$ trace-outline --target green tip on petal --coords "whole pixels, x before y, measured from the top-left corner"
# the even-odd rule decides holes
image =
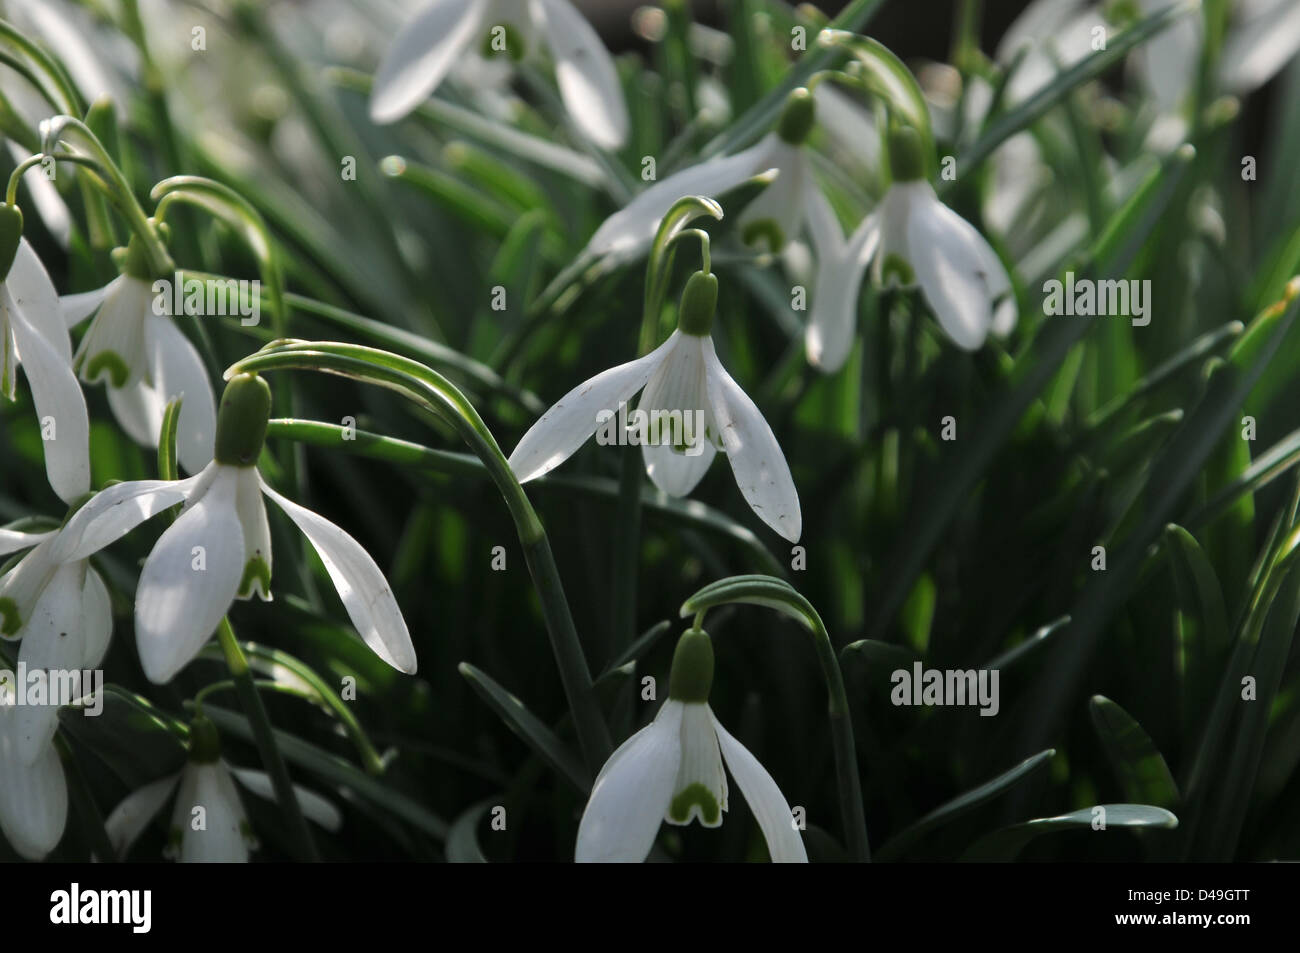
[[[23,231],[23,215],[18,206],[0,203],[0,281],[7,277],[15,259]]]
[[[901,126],[890,131],[888,143],[890,166],[894,182],[908,182],[924,178],[925,162],[921,135],[914,129],[907,126]]]
[[[219,736],[215,724],[204,715],[198,714],[190,724],[190,743],[189,759],[192,763],[205,764],[214,763],[219,759],[221,752]]]
[[[882,283],[888,285],[892,279],[896,279],[899,284],[905,287],[909,287],[915,284],[915,273],[908,262],[895,253],[890,253],[883,260],[881,266],[881,273]]]
[[[21,617],[16,602],[8,597],[0,597],[0,634],[11,637],[17,633],[22,624]]]
[[[816,119],[816,106],[812,95],[808,89],[800,87],[791,91],[788,96],[777,126],[777,134],[784,141],[792,145],[799,145],[806,141],[811,132]]]
[[[674,796],[670,804],[668,815],[671,820],[679,824],[686,824],[690,820],[693,806],[698,806],[702,822],[707,826],[716,826],[720,823],[721,808],[712,791],[702,784],[696,782],[689,785]]]
[[[718,283],[714,274],[697,271],[688,280],[684,289],[679,310],[678,327],[683,333],[701,337],[710,336],[717,301]]]
[[[95,382],[103,376],[107,376],[110,386],[121,389],[126,384],[130,375],[130,370],[125,360],[115,352],[108,350],[104,350],[97,353],[85,361],[82,378],[91,383]]]
[[[237,594],[240,599],[250,598],[256,591],[264,599],[269,597],[271,582],[271,574],[270,567],[262,557],[252,557],[246,563]]]
[[[265,380],[255,374],[244,373],[234,376],[227,385],[222,397],[218,416],[214,459],[221,464],[243,467],[255,466],[264,441],[271,408],[271,391]]]
[[[686,703],[707,703],[710,693],[714,670],[714,656],[710,637],[702,629],[689,629],[680,637],[674,653],[669,682],[669,699]]]

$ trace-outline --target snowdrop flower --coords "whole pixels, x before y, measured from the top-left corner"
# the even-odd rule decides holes
[[[30,762],[20,754],[19,733],[14,722],[23,709],[15,705],[15,687],[8,675],[0,675],[0,832],[19,855],[30,860],[40,860],[58,845],[66,826],[68,797],[65,777],[60,759],[51,743],[42,746],[37,757]]]
[[[662,821],[684,826],[697,818],[704,827],[719,827],[728,808],[728,787],[723,761],[745,797],[764,836],[773,862],[807,862],[807,853],[785,797],[759,761],[720,724],[707,704],[715,665],[709,635],[694,628],[683,634],[676,647],[670,676],[669,696],[652,723],[632,736],[611,755],[597,777],[579,827],[575,852],[577,862],[641,862],[648,856]]]
[[[123,273],[103,288],[62,298],[65,322],[71,327],[94,313],[74,360],[82,381],[90,384],[107,382],[109,404],[122,429],[137,443],[156,448],[166,406],[173,398],[184,397],[177,428],[177,446],[180,463],[191,474],[199,472],[212,458],[215,412],[212,390],[200,355],[170,317],[155,307],[155,298],[170,300],[170,293],[155,295],[154,282],[138,239],[133,236],[121,258]]]
[[[873,260],[873,277],[879,283],[897,282],[904,286],[919,285],[927,303],[948,336],[962,349],[978,350],[990,331],[1000,336],[1011,332],[1018,317],[1009,274],[980,232],[942,203],[924,177],[920,138],[912,129],[904,128],[892,132],[889,145],[894,182],[873,214],[879,218],[880,241]]]
[[[175,792],[175,799],[165,855],[181,862],[246,863],[258,844],[245,814],[235,781],[259,797],[275,800],[270,777],[263,772],[230,767],[221,757],[218,734],[211,720],[200,714],[191,725],[190,756],[182,771],[146,785],[127,796],[105,821],[105,830],[119,859],[124,856]],[[337,809],[322,797],[294,785],[304,815],[332,832],[340,828],[342,819]]]
[[[519,442],[508,462],[522,483],[551,471],[581,447],[602,425],[610,426],[626,412],[626,402],[641,391],[637,415],[652,424],[637,431],[634,442],[641,443],[647,471],[658,488],[675,497],[688,494],[704,475],[718,450],[726,453],[741,492],[760,519],[785,538],[796,543],[802,531],[798,494],[780,446],[760,411],[723,368],[715,352],[711,331],[717,293],[716,276],[697,271],[688,281],[682,297],[678,327],[665,343],[646,356],[610,369],[577,386],[540,417]],[[654,421],[671,421],[673,414],[696,425],[678,427],[679,433],[663,440]]]
[[[23,214],[17,207],[0,203],[0,294],[0,391],[10,400],[16,399],[17,368],[22,365],[41,426],[47,475],[52,488],[66,503],[74,500],[89,490],[89,419],[84,397],[72,369],[72,353],[68,334],[59,317],[59,299],[53,285],[31,246],[22,237]]]
[[[479,48],[521,59],[527,39],[540,36],[555,60],[557,82],[568,113],[582,133],[604,149],[621,147],[628,135],[628,116],[616,67],[595,30],[568,0],[430,0],[400,29],[376,71],[369,115],[376,123],[389,123],[404,117],[435,90],[450,71],[466,54]]]
[[[382,571],[354,539],[336,525],[276,493],[262,479],[255,464],[264,440],[271,403],[270,387],[258,376],[244,373],[231,379],[223,396],[213,461],[196,475],[179,481],[150,480],[121,483],[101,491],[72,516],[56,541],[53,558],[64,561],[80,558],[113,542],[150,517],[180,502],[184,512],[161,536],[143,566],[136,593],[135,626],[140,657],[146,675],[157,684],[169,681],[200,651],[236,598],[270,600],[271,542],[263,495],[277,503],[310,541],[323,562],[361,638],[386,662],[405,673],[414,673],[417,662],[407,627]]]
[[[0,577],[0,640],[22,639],[18,660],[28,674],[39,671],[65,673],[96,669],[107,652],[112,630],[112,614],[108,590],[101,576],[83,557],[66,563],[55,560],[53,553],[59,530],[35,534],[0,529],[0,557],[29,548],[13,568]],[[51,698],[49,704],[21,704],[8,717],[9,741],[21,762],[30,767],[48,754],[57,725],[57,701]]]
[[[851,350],[856,319],[861,281],[879,243],[880,233],[877,216],[867,216],[846,240],[835,213],[827,199],[818,192],[810,198],[808,223],[817,258],[817,274],[815,278],[811,313],[805,336],[805,348],[810,363],[827,373],[833,373],[843,365]]]
[[[715,157],[662,179],[634,198],[626,207],[610,216],[591,237],[585,253],[594,256],[614,256],[615,260],[633,260],[644,252],[653,241],[662,218],[681,198],[697,195],[715,198],[737,187],[754,176],[775,168],[778,177],[742,212],[738,225],[744,242],[776,254],[801,231],[810,193],[815,190],[808,156],[803,146],[816,120],[816,103],[806,88],[792,91],[776,129],[748,148],[730,156]]]

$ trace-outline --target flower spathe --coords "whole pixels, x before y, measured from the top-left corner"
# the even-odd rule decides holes
[[[212,458],[216,416],[211,384],[199,353],[170,317],[156,312],[153,284],[130,267],[107,285],[94,291],[63,297],[63,317],[70,327],[95,314],[77,350],[75,364],[84,383],[107,383],[109,405],[123,430],[139,444],[156,448],[166,407],[172,399],[183,398],[177,428],[177,453],[181,464],[191,475],[200,471]]]
[[[785,538],[796,543],[801,535],[801,516],[797,490],[777,439],[758,408],[720,364],[709,329],[716,295],[716,277],[697,272],[686,285],[678,329],[651,354],[602,372],[566,394],[527,431],[509,458],[511,468],[522,483],[548,473],[580,448],[619,407],[641,392],[638,408],[649,419],[677,413],[681,418],[704,419],[703,433],[692,433],[686,445],[641,436],[640,441],[647,471],[655,485],[671,496],[685,496],[700,482],[718,450],[725,452],[743,496],[760,519]]]
[[[674,656],[668,699],[650,724],[633,735],[612,754],[598,775],[579,825],[574,858],[579,862],[644,862],[653,845],[662,821],[683,826],[697,818],[704,827],[719,827],[728,808],[728,787],[724,763],[747,801],[765,839],[773,862],[807,862],[807,854],[788,803],[769,773],[716,719],[707,702],[712,676],[712,649],[707,635],[698,629],[683,634]]]
[[[627,140],[629,121],[617,70],[596,32],[569,0],[430,0],[399,29],[376,71],[369,115],[377,123],[391,123],[405,116],[436,90],[455,64],[467,54],[483,47],[518,58],[531,51],[514,48],[536,37],[548,47],[554,59],[558,86],[569,116],[584,135],[604,149],[618,148]],[[504,49],[497,49],[493,41],[504,42]]]
[[[37,255],[22,236],[22,216],[18,208],[0,203],[0,320],[0,390],[8,400],[16,399],[17,369],[22,366],[41,426],[47,478],[58,496],[69,503],[90,489],[89,418],[85,400],[72,369],[72,351],[67,331],[60,319],[58,294]]]
[[[236,783],[260,797],[275,800],[270,777],[262,771],[234,768],[221,758],[214,725],[202,715],[191,726],[191,755],[183,770],[145,785],[128,795],[105,821],[105,831],[118,859],[123,859],[156,815],[162,811],[169,799],[175,796],[165,856],[183,863],[246,863],[258,844],[245,813]],[[337,831],[343,821],[336,807],[322,797],[295,785],[294,790],[304,815],[330,831]]]
[[[407,626],[381,570],[355,539],[330,521],[274,492],[263,480],[254,464],[265,432],[271,397],[264,381],[254,375],[239,375],[231,381],[223,398],[215,459],[196,475],[179,481],[137,481],[117,484],[98,493],[69,519],[55,546],[55,558],[67,561],[101,549],[156,514],[178,503],[185,504],[180,517],[162,535],[144,563],[136,593],[135,626],[140,657],[146,675],[157,684],[168,681],[197,655],[236,598],[270,600],[271,542],[263,495],[274,501],[314,545],[358,633],[376,654],[399,671],[414,673],[417,662]]]

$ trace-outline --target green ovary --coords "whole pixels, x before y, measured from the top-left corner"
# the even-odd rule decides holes
[[[111,386],[119,388],[125,385],[129,377],[129,366],[119,355],[112,351],[106,350],[97,353],[86,362],[83,378],[91,382],[96,381],[102,372],[107,372]]]
[[[702,784],[697,782],[689,785],[674,796],[669,808],[669,819],[683,825],[690,820],[692,806],[698,806],[703,823],[709,826],[717,826],[720,818],[720,806],[713,792]]]
[[[22,624],[21,616],[16,603],[13,599],[4,596],[0,601],[0,633],[9,636],[13,635],[18,631]]]

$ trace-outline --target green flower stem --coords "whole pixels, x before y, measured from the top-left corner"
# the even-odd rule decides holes
[[[636,634],[638,576],[641,532],[643,464],[640,449],[624,447],[622,456],[614,537],[613,570],[613,620],[609,658],[619,658]]]
[[[325,342],[280,342],[249,357],[227,370],[227,376],[246,371],[300,368],[341,375],[391,389],[428,408],[449,422],[482,462],[504,498],[514,522],[541,605],[553,651],[587,766],[594,776],[611,750],[609,733],[593,689],[591,675],[576,630],[545,530],[490,430],[464,395],[441,375],[418,362],[371,348]]]
[[[249,721],[261,759],[271,779],[277,801],[284,812],[291,836],[296,843],[299,856],[311,862],[317,862],[321,859],[307,824],[288,774],[287,768],[275,739],[269,719],[251,670],[228,619],[223,618],[216,632],[241,704]]]
[[[133,234],[140,239],[151,271],[157,275],[170,275],[174,270],[174,263],[161,237],[146,215],[125,177],[93,132],[81,121],[71,116],[63,115],[49,119],[42,147],[47,154],[54,154],[55,147],[65,133],[74,132],[73,143],[89,151],[89,158],[94,160],[99,177],[95,181],[103,187],[106,195],[128,221]]]

